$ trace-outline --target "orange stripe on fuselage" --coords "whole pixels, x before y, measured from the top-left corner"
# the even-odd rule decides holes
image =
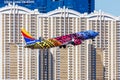
[[[50,40],[54,43],[55,46],[59,46],[63,44],[57,40],[53,38],[53,39]]]

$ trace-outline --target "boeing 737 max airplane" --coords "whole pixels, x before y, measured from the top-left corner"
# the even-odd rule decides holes
[[[47,39],[42,41],[40,40],[38,40],[34,38],[23,28],[22,27],[21,32],[22,34],[26,43],[25,48],[38,49],[43,49],[55,47],[59,47],[62,48],[60,47],[67,48],[65,47],[69,44],[75,45],[73,46],[78,45],[79,45],[83,42],[82,41],[86,40],[91,39],[93,40],[95,37],[99,35],[99,33],[92,30],[83,31],[71,34],[64,35],[59,37]]]

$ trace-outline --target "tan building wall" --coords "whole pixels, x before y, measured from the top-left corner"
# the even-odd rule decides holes
[[[101,48],[97,48],[96,51],[96,80],[104,80],[104,71],[103,58],[103,54],[104,54],[102,49]]]
[[[9,75],[10,75],[10,79],[17,79],[18,78],[18,74],[17,73],[18,73],[18,66],[17,66],[17,63],[18,61],[17,61],[17,56],[18,54],[17,54],[17,50],[19,49],[17,47],[16,44],[9,44],[10,45],[10,54],[9,54],[9,61],[10,61],[10,65],[8,66],[9,67]],[[6,67],[7,67],[7,66]]]
[[[67,50],[69,49],[61,49],[60,52],[60,80],[67,80],[68,78],[68,70],[69,72],[68,68],[69,64],[68,66],[68,54]],[[71,65],[70,64],[70,66],[71,66]]]

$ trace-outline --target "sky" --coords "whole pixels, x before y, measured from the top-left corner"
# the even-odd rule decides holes
[[[111,14],[115,16],[120,16],[120,0],[95,0],[95,10],[98,10],[96,11],[101,10],[107,13]]]

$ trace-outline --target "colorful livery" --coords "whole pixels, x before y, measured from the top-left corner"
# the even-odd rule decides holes
[[[26,41],[26,47],[25,45],[26,48],[37,49],[43,49],[55,47],[61,47],[59,48],[63,47],[66,48],[66,45],[71,44],[75,46],[76,45],[78,45],[82,43],[82,41],[89,39],[94,39],[98,34],[99,36],[99,33],[92,30],[84,31],[71,34],[65,35],[58,37],[45,40],[41,41],[42,40],[38,40],[32,37],[26,30],[22,28],[21,31],[21,32],[24,37],[25,43]]]

